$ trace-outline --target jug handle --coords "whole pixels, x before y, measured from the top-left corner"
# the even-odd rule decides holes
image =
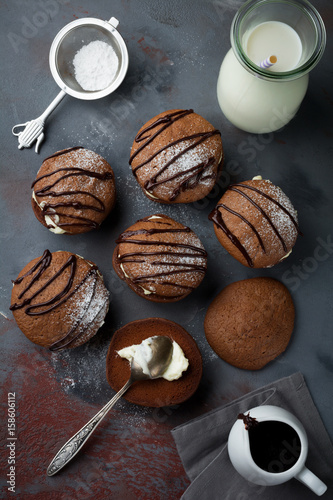
[[[327,490],[327,486],[314,474],[308,469],[304,466],[302,469],[295,477],[301,482],[313,491],[316,495],[320,496],[324,494]]]

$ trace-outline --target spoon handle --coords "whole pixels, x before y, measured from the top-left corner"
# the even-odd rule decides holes
[[[117,401],[129,388],[133,381],[131,377],[127,382],[107,404],[87,423],[73,436],[66,442],[54,457],[47,469],[47,475],[52,476],[61,470],[78,452],[80,450],[102,420]]]

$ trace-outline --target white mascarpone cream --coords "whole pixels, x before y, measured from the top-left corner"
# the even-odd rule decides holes
[[[52,232],[56,234],[63,234],[67,232],[61,228],[55,223],[59,221],[59,219],[58,215],[57,215],[52,216],[55,218],[56,222],[52,220],[50,216],[48,215],[44,215],[45,222],[47,225],[49,230]],[[34,191],[32,193],[32,197],[36,203],[41,209],[42,210],[46,202],[44,202],[38,203]]]
[[[145,295],[148,295],[156,293],[151,291],[150,291],[144,288],[143,286],[139,285],[140,287],[143,291]],[[126,277],[130,279],[130,276],[125,272],[123,264],[120,264],[120,268],[121,268],[125,276]],[[120,258],[120,256],[118,253],[118,258]]]
[[[156,199],[160,199],[159,198],[155,196],[150,192],[146,190],[144,190],[145,192],[148,196],[149,197]]]
[[[139,364],[145,374],[149,375],[148,363],[152,358],[152,350],[150,346],[153,336],[144,340],[141,344],[129,346],[117,351],[118,355],[123,358],[128,360],[131,363],[134,357],[135,362]],[[182,376],[183,372],[187,370],[189,365],[188,359],[185,356],[180,346],[173,340],[173,350],[171,362],[165,372],[163,373],[162,378],[170,381],[178,379]]]

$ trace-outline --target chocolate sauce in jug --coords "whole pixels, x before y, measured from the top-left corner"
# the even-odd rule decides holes
[[[283,422],[277,421],[266,421],[258,422],[257,420],[250,418],[255,421],[255,425],[248,425],[244,418],[250,417],[242,414],[237,418],[242,418],[244,422],[245,426],[249,433],[250,450],[252,458],[256,465],[265,471],[272,473],[279,473],[287,471],[295,465],[299,458],[301,451],[301,443],[298,433],[289,425]]]

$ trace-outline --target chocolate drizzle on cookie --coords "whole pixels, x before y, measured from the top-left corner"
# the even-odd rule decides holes
[[[119,265],[127,263],[146,263],[157,269],[156,273],[144,274],[129,278],[132,283],[140,286],[144,284],[155,283],[163,285],[181,288],[187,290],[192,290],[196,287],[191,287],[190,285],[177,282],[177,275],[184,273],[191,273],[196,272],[205,274],[207,253],[202,247],[186,243],[148,238],[151,236],[162,234],[180,233],[181,234],[193,234],[192,230],[187,227],[180,228],[166,227],[157,227],[155,228],[124,231],[116,241],[117,244],[132,244],[140,246],[147,247],[147,250],[117,254],[117,260]],[[160,226],[166,225],[169,226],[172,224],[164,220],[154,220],[154,223]],[[199,259],[202,262],[185,262],[186,257],[194,260]],[[161,247],[160,250],[149,251],[150,246]],[[141,220],[137,222],[152,222],[149,217]],[[163,278],[174,275],[175,279],[170,281]],[[171,260],[165,261],[160,259],[166,256],[170,256]],[[149,257],[161,257],[155,260],[148,260]],[[141,235],[146,237],[141,239],[135,237]],[[174,251],[170,249],[174,247]]]
[[[250,267],[253,267],[253,262],[251,258],[246,250],[237,237],[229,230],[224,221],[221,213],[219,209],[220,207],[225,208],[224,204],[218,204],[208,216],[209,220],[213,221],[226,235],[242,254]]]
[[[144,182],[144,187],[148,194],[160,185],[176,179],[181,178],[179,183],[175,188],[169,197],[169,201],[173,201],[178,197],[181,192],[194,188],[202,181],[207,179],[216,178],[217,173],[206,173],[215,162],[214,155],[196,165],[172,174],[162,179],[159,179],[162,174],[169,169],[171,165],[188,152],[194,149],[209,138],[221,132],[215,129],[207,132],[201,132],[183,137],[175,140],[157,150],[146,159],[133,168],[133,174],[137,177],[137,171],[150,162],[158,155],[164,151],[180,143],[187,141],[194,141],[181,151],[176,154],[169,160],[152,176]],[[181,110],[167,114],[159,118],[154,122],[139,132],[135,138],[136,144],[145,140],[131,156],[129,162],[131,164],[136,156],[154,141],[154,139],[175,122],[192,113],[192,109],[188,110]],[[154,133],[152,130],[161,125]]]
[[[237,248],[242,253],[250,268],[254,266],[253,261],[247,250],[237,237],[229,229],[223,219],[222,211],[224,210],[239,218],[243,222],[249,226],[255,235],[263,252],[266,253],[266,249],[263,240],[258,232],[251,222],[238,212],[232,209],[223,203],[219,203],[208,216],[209,220],[212,220],[217,227],[220,228],[229,239]],[[302,234],[296,221],[292,214],[278,201],[261,190],[253,186],[243,183],[236,184],[232,184],[227,190],[235,192],[247,200],[258,210],[268,223],[272,230],[279,240],[285,252],[288,250],[286,243],[280,232],[264,209],[240,188],[253,191],[265,198],[275,205],[290,218],[298,234]]]
[[[62,266],[39,288],[27,297],[29,291],[34,284],[38,283],[43,274],[50,266],[52,262],[52,255],[49,250],[45,250],[42,256],[32,268],[13,282],[14,285],[18,285],[27,278],[32,277],[28,283],[18,296],[18,300],[23,299],[21,303],[15,303],[10,306],[10,310],[14,311],[20,309],[25,308],[24,312],[29,316],[37,316],[47,314],[63,304],[79,290],[87,280],[91,279],[91,297],[94,296],[98,275],[96,266],[93,265],[86,275],[73,287],[77,266],[77,256],[72,254]],[[90,304],[91,300],[88,300],[83,310],[83,314],[78,318],[65,336],[50,346],[50,350],[56,350],[67,347],[75,341],[89,326],[83,327],[80,323]],[[45,290],[51,286],[55,286],[54,282],[66,272],[69,267],[69,273],[67,281],[61,289],[52,297],[49,300],[38,302],[38,298]]]
[[[51,172],[40,176],[33,182],[31,188],[34,188],[42,180],[50,177],[50,184],[38,189],[34,189],[35,196],[41,198],[56,199],[60,197],[71,197],[69,201],[51,202],[43,201],[39,203],[43,216],[55,217],[53,216],[63,217],[74,220],[71,222],[55,222],[58,227],[62,228],[72,226],[88,227],[92,229],[99,227],[99,223],[88,217],[84,217],[81,215],[70,214],[57,210],[60,208],[71,208],[75,210],[82,211],[90,210],[101,213],[105,212],[105,206],[102,200],[97,196],[85,190],[73,190],[59,189],[58,184],[64,181],[68,178],[81,177],[95,178],[103,182],[108,180],[112,180],[113,176],[111,172],[105,172],[101,173],[78,167],[62,167]],[[56,153],[48,157],[45,161],[82,148],[80,147],[73,147]],[[79,195],[91,198],[91,203],[83,203],[74,199]],[[60,172],[62,172],[61,176],[52,181],[52,177]]]
[[[64,154],[66,154],[72,151],[78,150],[80,149],[84,149],[83,146],[76,146],[62,150],[59,151],[49,156],[44,159],[44,162],[52,158],[60,156]]]

